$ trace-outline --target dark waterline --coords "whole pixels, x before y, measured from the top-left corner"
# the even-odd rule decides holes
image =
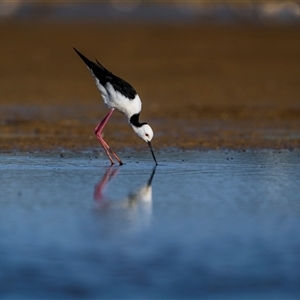
[[[162,298],[266,298],[297,299],[300,294],[300,238],[299,203],[300,151],[267,151],[250,152],[220,151],[157,152],[159,166],[155,169],[149,153],[123,154],[125,166],[108,168],[106,158],[94,158],[92,154],[65,154],[63,158],[56,154],[1,154],[0,239],[0,266],[1,298]]]

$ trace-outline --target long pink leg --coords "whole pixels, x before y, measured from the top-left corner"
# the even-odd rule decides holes
[[[104,145],[104,141],[102,137],[101,138],[101,134],[105,126],[112,114],[114,110],[113,108],[105,117],[96,127],[95,130],[94,129],[96,135],[103,147],[112,165],[114,164],[113,160],[110,154],[106,142]]]
[[[101,135],[102,132],[106,124],[113,113],[115,109],[114,108],[110,110],[110,111],[102,121],[97,125],[95,129],[95,133],[97,137],[102,145],[111,163],[112,166],[114,163],[112,156],[109,154],[112,154],[116,159],[119,163],[120,165],[124,165],[123,164],[121,160],[110,147],[104,140]]]
[[[123,163],[119,157],[117,155],[110,147],[103,139],[102,137],[102,141],[104,145],[105,143],[105,146],[116,159],[120,165],[123,165]]]

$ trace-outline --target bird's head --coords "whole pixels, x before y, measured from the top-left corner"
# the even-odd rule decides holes
[[[151,142],[152,139],[154,134],[152,128],[146,123],[139,127],[133,126],[132,126],[134,131],[135,131],[138,136],[146,142],[148,143]]]
[[[152,154],[154,160],[157,166],[157,162],[156,159],[154,155],[153,149],[151,144],[151,140],[152,140],[154,134],[152,129],[147,123],[143,123],[142,125],[137,127],[132,124],[131,125],[133,129],[139,137],[145,141],[148,145]]]

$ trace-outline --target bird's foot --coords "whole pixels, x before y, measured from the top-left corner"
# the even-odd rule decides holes
[[[121,161],[117,161],[119,162],[119,166],[121,166],[125,164]],[[111,161],[111,167],[115,165],[114,161]]]

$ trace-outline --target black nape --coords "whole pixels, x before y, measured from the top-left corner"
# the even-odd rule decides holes
[[[131,116],[130,121],[131,124],[136,127],[140,127],[148,123],[145,122],[141,123],[140,124],[139,119],[140,113],[136,114],[135,114]]]

